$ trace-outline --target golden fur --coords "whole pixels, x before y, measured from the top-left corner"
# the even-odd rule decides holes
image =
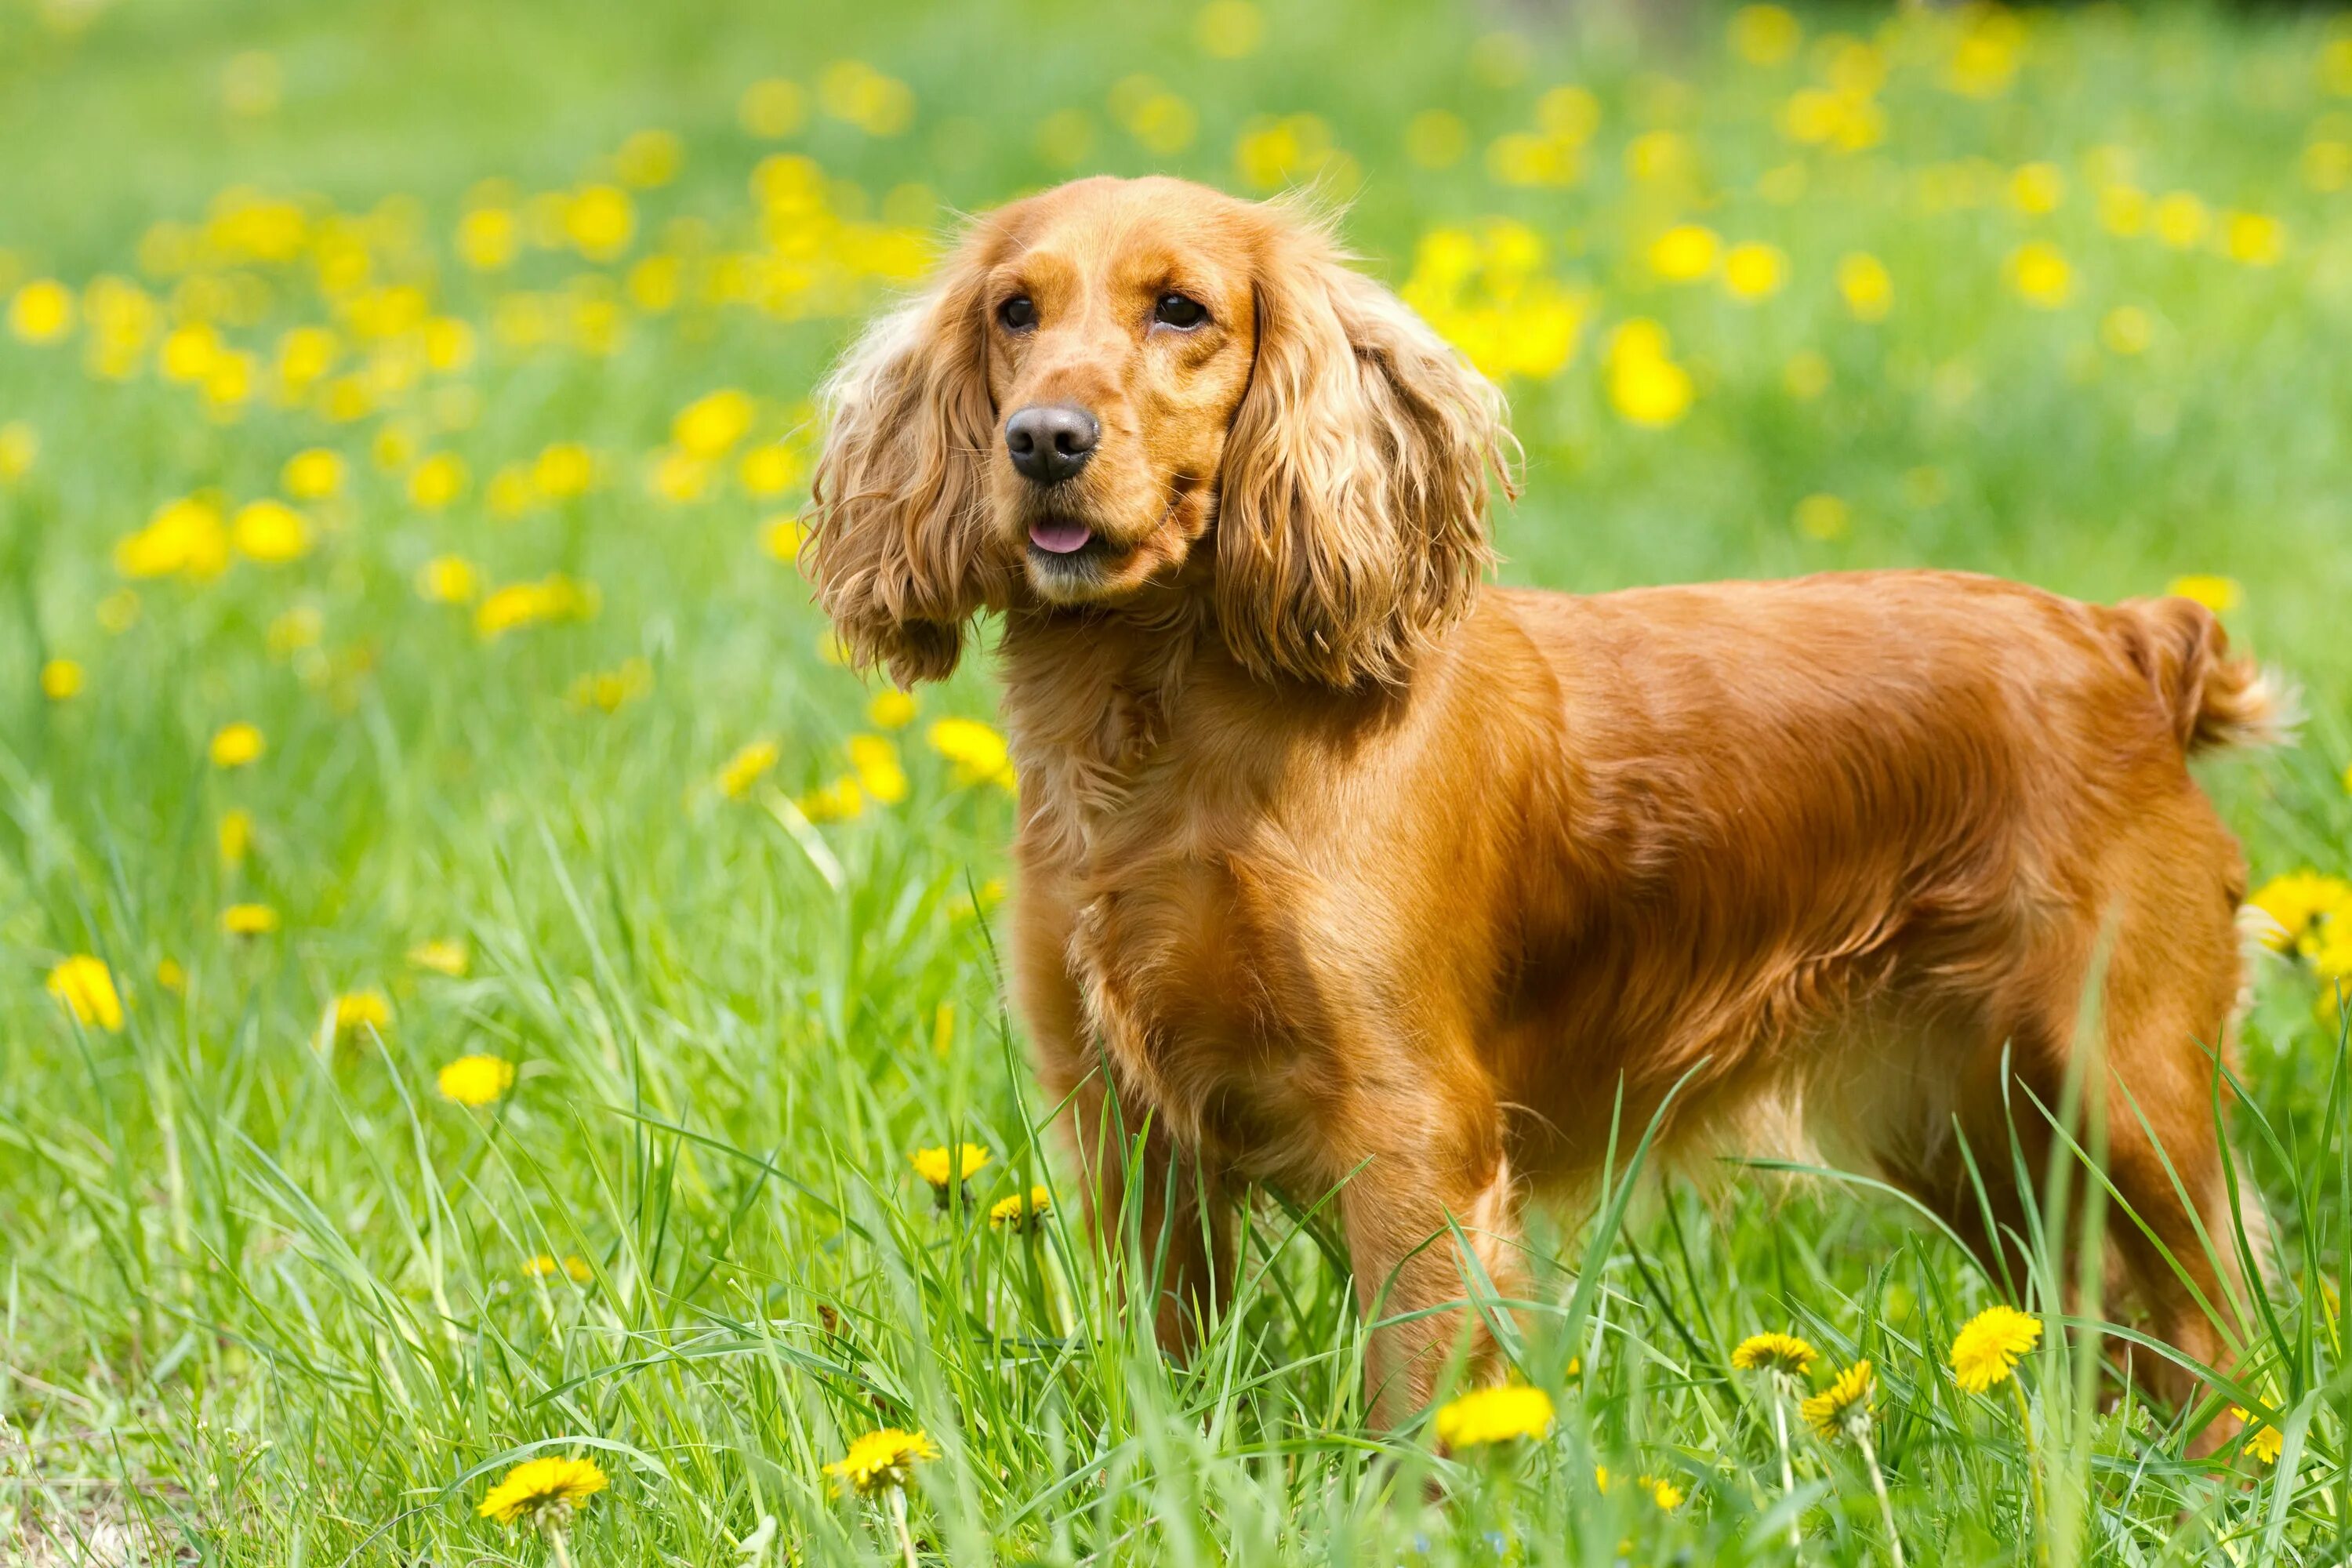
[[[1232,1283],[1226,1195],[1250,1181],[1339,1196],[1363,1306],[1385,1319],[1368,1373],[1381,1419],[1418,1408],[1462,1324],[1457,1224],[1507,1295],[1517,1276],[1513,1219],[1524,1188],[1572,1192],[1603,1156],[1613,1110],[1638,1129],[1664,1106],[1670,1136],[1707,1138],[1777,1105],[1976,1237],[1987,1234],[1960,1148],[1973,1150],[1998,1223],[2020,1225],[2005,1101],[2032,1162],[2052,1141],[2022,1089],[2058,1106],[2094,970],[2101,971],[2110,1177],[2141,1219],[2189,1268],[2184,1282],[2128,1221],[2112,1229],[2116,1259],[2163,1337],[2208,1362],[2225,1355],[2221,1330],[2197,1306],[2238,1283],[2200,1241],[2150,1131],[2210,1226],[2226,1205],[2208,1096],[2240,988],[2238,850],[2184,765],[2186,752],[2263,735],[2275,701],[2200,606],[2175,598],[2100,608],[1984,577],[1914,571],[1580,596],[1486,587],[1488,482],[1510,483],[1501,399],[1460,357],[1296,214],[1168,180],[1087,180],[1018,202],[976,221],[929,293],[875,327],[834,380],[807,565],[854,654],[904,683],[949,674],[976,614],[1001,615],[1004,716],[1022,779],[1012,978],[1047,1089],[1071,1104],[1076,1147],[1102,1201],[1139,1181],[1147,1229],[1172,1247],[1156,1320],[1171,1347]],[[1022,479],[1004,456],[1003,417],[1045,401],[1090,410],[1101,439],[1079,477],[1050,488]],[[1076,557],[1030,545],[1051,519],[1082,521],[1092,542]],[[1126,1129],[1151,1128],[1139,1170],[1105,1131],[1114,1095]],[[1206,311],[1181,331],[1156,313],[1172,293]]]

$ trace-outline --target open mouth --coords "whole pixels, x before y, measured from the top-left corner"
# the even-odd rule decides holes
[[[1068,519],[1050,518],[1033,521],[1029,529],[1029,538],[1033,548],[1051,555],[1066,557],[1077,555],[1096,541],[1096,536],[1087,525]]]

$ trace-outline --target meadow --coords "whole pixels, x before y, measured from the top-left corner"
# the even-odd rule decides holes
[[[2352,961],[2352,20],[2290,9],[1675,9],[1646,27],[1612,7],[969,0],[953,7],[0,0],[0,1559],[31,1564],[1674,1563],[2340,1563],[2352,1545],[2352,1399],[2338,1310],[2352,1238],[2346,1026],[2330,992]],[[793,559],[816,445],[810,391],[861,321],[919,279],[957,215],[1079,173],[1157,171],[1345,205],[1350,244],[1507,390],[1528,456],[1527,495],[1497,518],[1506,579],[1568,589],[1917,563],[2000,573],[2093,599],[2187,591],[2305,689],[2303,742],[2207,772],[2274,918],[2223,1120],[2273,1240],[2245,1356],[2200,1410],[2149,1409],[2117,1374],[2133,1332],[2053,1261],[2104,1194],[2080,1168],[2050,1184],[2016,1298],[1889,1193],[1849,1173],[1654,1170],[1628,1125],[1597,1207],[1535,1226],[1535,1289],[1507,1336],[1517,1403],[1387,1434],[1363,1420],[1360,1329],[1324,1194],[1255,1194],[1235,1303],[1181,1366],[1121,1313],[1105,1249],[1150,1239],[1090,1237],[1001,994],[993,939],[1014,796],[984,663],[907,698],[844,669]],[[507,1523],[482,1511],[494,1485],[536,1460],[584,1461],[604,1485]],[[1988,1383],[1951,1365],[1961,1325],[2013,1298],[2042,1331]],[[2194,1458],[2189,1436],[2223,1405],[2250,1413],[2243,1436]],[[829,1469],[877,1428],[919,1434],[853,1473]],[[1800,1401],[1843,1391],[1819,1433]]]

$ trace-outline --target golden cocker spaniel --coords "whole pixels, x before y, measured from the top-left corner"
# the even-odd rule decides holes
[[[2037,1164],[2058,1141],[2018,1089],[2058,1108],[2095,976],[2108,1176],[2134,1215],[2111,1226],[2111,1258],[2164,1338],[2200,1361],[2225,1354],[2218,1309],[2237,1283],[2228,1233],[2210,1092],[2240,991],[2241,855],[2184,763],[2197,751],[2267,737],[2282,703],[2200,605],[2177,597],[2101,607],[1977,575],[1898,571],[1574,596],[1487,586],[1489,484],[1513,488],[1502,399],[1459,355],[1297,213],[1168,179],[1091,179],[1017,201],[974,222],[928,292],[871,328],[832,381],[806,564],[846,647],[903,684],[948,675],[982,611],[1000,616],[1004,715],[1021,780],[1012,976],[1045,1085],[1066,1102],[1097,1205],[1139,1183],[1147,1236],[1165,1236],[1157,1329],[1175,1347],[1233,1280],[1227,1194],[1254,1181],[1339,1198],[1361,1304],[1381,1321],[1367,1377],[1381,1421],[1421,1406],[1465,1322],[1465,1244],[1506,1297],[1518,1276],[1514,1215],[1527,1188],[1574,1191],[1603,1158],[1613,1116],[1688,1146],[1740,1142],[1769,1113],[1883,1174],[1996,1256],[2023,1229],[2011,1129]],[[1105,1129],[1114,1096],[1129,1130],[1150,1124],[1139,1169]]]

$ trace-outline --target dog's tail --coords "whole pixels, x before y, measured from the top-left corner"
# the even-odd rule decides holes
[[[2229,656],[2227,636],[2210,608],[2182,596],[2127,601],[2116,609],[2126,652],[2148,680],[2185,752],[2191,755],[2215,749],[2266,746],[2290,742],[2302,716],[2298,693],[2277,671],[2262,668],[2252,659]]]

